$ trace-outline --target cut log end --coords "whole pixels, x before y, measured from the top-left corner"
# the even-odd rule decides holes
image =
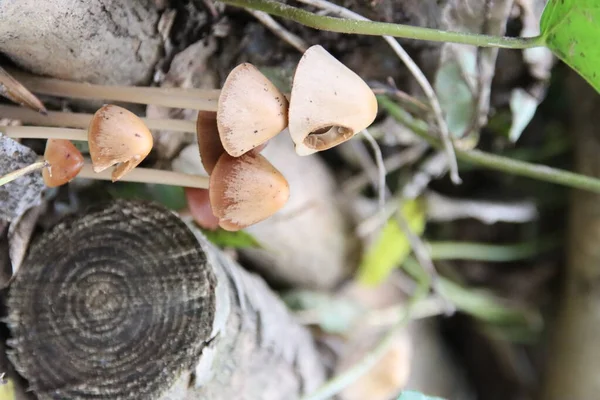
[[[96,206],[63,221],[33,244],[10,289],[8,323],[12,334],[10,358],[19,373],[29,381],[30,387],[39,398],[84,399],[98,398],[127,399],[158,399],[177,382],[182,375],[193,368],[210,337],[215,311],[215,277],[208,265],[206,256],[193,234],[176,215],[159,206],[144,202],[115,201],[109,205]]]

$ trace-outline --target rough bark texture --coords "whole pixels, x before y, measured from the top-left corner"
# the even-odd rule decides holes
[[[554,334],[548,351],[547,370],[543,394],[539,399],[548,400],[585,400],[597,398],[600,391],[600,380],[597,375],[600,368],[600,348],[598,344],[600,331],[600,196],[587,191],[574,191],[571,199],[568,260],[557,318],[550,330]],[[576,172],[595,177],[600,177],[600,136],[598,130],[600,123],[600,96],[584,81],[572,71],[570,78],[569,89],[570,104],[576,104],[572,109],[572,123],[570,131],[574,135],[576,164]]]
[[[294,399],[316,388],[324,379],[324,371],[310,334],[295,322],[282,303],[259,278],[246,273],[205,239],[191,224],[186,225],[173,213],[153,203],[121,200],[94,206],[61,222],[35,240],[26,259],[11,285],[8,300],[8,322],[12,335],[8,354],[17,371],[26,379],[38,399],[89,399],[93,398],[179,400],[259,399],[272,400]]]
[[[41,196],[44,185],[40,172],[25,175],[11,182],[0,187],[0,220],[7,221],[12,221],[18,218],[29,209],[41,202]],[[7,174],[37,162],[37,156],[35,152],[29,148],[6,136],[0,135],[0,176]]]
[[[4,0],[0,4],[0,51],[22,67],[35,73],[71,80],[110,84],[138,84],[148,81],[162,49],[162,42],[157,27],[160,15],[155,2],[150,0],[101,0],[88,2],[76,0],[39,1],[35,0]]]
[[[307,330],[296,323],[279,298],[274,295],[260,278],[243,270],[220,251],[212,247],[199,233],[198,238],[209,257],[209,264],[213,266],[217,279],[217,312],[213,332],[216,337],[204,352],[195,371],[195,387],[188,393],[187,400],[231,399],[242,400],[294,400],[313,391],[325,380],[325,372],[311,336]]]

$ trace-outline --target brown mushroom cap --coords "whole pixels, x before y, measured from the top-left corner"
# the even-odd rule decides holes
[[[297,155],[307,155],[331,148],[349,139],[370,125],[375,119],[378,107],[375,95],[366,83],[355,73],[339,61],[318,44],[311,47],[305,52],[298,65],[294,76],[289,109],[289,132],[296,146]]]
[[[84,164],[84,159],[81,153],[69,140],[57,139],[48,139],[44,155],[44,159],[49,163],[49,167],[42,169],[42,174],[44,182],[48,187],[55,187],[63,185],[75,178],[82,168]]]
[[[210,230],[216,230],[219,226],[219,219],[214,215],[210,205],[209,192],[207,189],[193,188],[186,188],[184,189],[189,211],[196,223],[202,228]]]
[[[254,66],[248,63],[243,63],[234,68],[228,76],[223,86],[219,100],[217,115],[217,123],[222,144],[227,153],[235,158],[259,146],[278,134],[286,128],[288,121],[288,102],[284,95]]]
[[[219,158],[225,151],[221,142],[217,125],[217,113],[209,111],[199,111],[196,123],[196,129],[199,151],[202,164],[209,175],[211,173]]]
[[[289,186],[287,181],[283,176],[266,158],[255,152],[251,152],[238,157],[233,157],[225,153],[221,156],[210,177],[209,192],[211,207],[215,216],[219,218],[219,224],[224,229],[232,231],[239,230],[259,222],[271,216],[283,207],[289,198]]]
[[[114,169],[111,180],[116,181],[138,165],[151,151],[153,144],[153,138],[150,131],[138,116],[126,109],[115,105],[105,105],[94,114],[88,129],[88,138],[90,153],[94,171],[100,172],[116,164],[120,164]]]

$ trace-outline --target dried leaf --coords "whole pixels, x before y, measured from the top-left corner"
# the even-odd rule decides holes
[[[512,114],[512,122],[509,133],[509,138],[511,142],[516,142],[535,114],[539,102],[539,100],[524,90],[519,88],[517,88],[511,91],[510,106]]]
[[[48,113],[42,102],[19,82],[10,75],[7,71],[0,67],[0,95],[5,97],[16,103],[30,108],[38,112],[45,114]]]
[[[340,400],[386,400],[391,398],[404,388],[408,381],[411,369],[411,360],[412,356],[411,341],[407,332],[403,331],[394,337],[392,346],[383,356],[379,362],[364,375],[359,378],[343,391],[340,396]],[[357,358],[363,357],[367,354],[363,352],[356,354]]]
[[[11,221],[24,213],[25,211],[41,202],[41,194],[44,188],[44,185],[41,173],[37,171],[21,177],[0,187],[0,219]],[[37,156],[35,152],[27,147],[20,144],[14,140],[5,136],[0,136],[0,176],[4,175],[32,164],[37,161]]]
[[[486,121],[489,108],[489,100],[492,80],[494,76],[498,48],[480,48],[450,43],[446,43],[442,47],[440,56],[439,67],[434,80],[434,87],[440,99],[440,104],[447,120],[451,134],[456,137],[461,137],[479,129]],[[449,0],[442,11],[442,29],[453,31],[488,34],[493,35],[504,35],[507,21],[513,1],[509,0],[488,1],[474,0]],[[458,99],[458,103],[452,102]]]

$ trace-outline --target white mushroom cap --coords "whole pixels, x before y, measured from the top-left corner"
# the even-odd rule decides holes
[[[284,95],[254,66],[248,63],[243,63],[234,68],[228,76],[223,86],[219,100],[217,115],[217,123],[222,145],[227,153],[233,157],[237,157],[259,146],[278,134],[287,127],[288,117],[288,102]]]
[[[289,109],[289,132],[296,146],[296,154],[307,155],[331,148],[347,140],[370,125],[375,119],[378,108],[375,94],[359,76],[334,57],[321,46],[317,45],[311,47],[305,52],[298,65],[294,76]]]

